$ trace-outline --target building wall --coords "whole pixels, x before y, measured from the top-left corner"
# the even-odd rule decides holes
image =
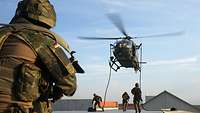
[[[145,110],[155,111],[163,109],[176,108],[178,110],[189,111],[194,112],[196,112],[194,113],[199,112],[199,110],[193,106],[179,98],[174,95],[173,95],[166,91],[165,91],[161,93],[157,96],[156,96],[145,103],[143,106]]]
[[[156,96],[145,96],[145,102],[149,101],[150,100]]]
[[[87,111],[89,106],[90,108],[92,105],[92,100],[90,99],[71,99],[73,100],[69,99],[71,100],[60,100],[53,105],[53,111]]]
[[[166,96],[167,97],[162,97],[158,99],[156,99],[150,102],[152,103],[145,107],[152,110],[154,110],[166,109],[174,107],[178,109],[185,110],[191,109],[191,106],[190,106],[175,98]]]

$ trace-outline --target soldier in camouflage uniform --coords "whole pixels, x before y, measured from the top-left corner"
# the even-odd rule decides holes
[[[103,105],[102,107],[100,103],[102,102],[102,98],[96,94],[94,92],[93,96],[94,96],[92,100],[93,109],[96,111],[97,110],[96,107],[98,104],[98,107],[102,109],[103,112],[104,110]]]
[[[135,96],[133,98],[133,102],[135,110],[135,113],[139,113],[137,112],[141,113],[140,103],[142,100],[142,93],[140,87],[139,89],[139,84],[137,83],[135,83],[135,87],[131,90],[131,93]]]
[[[126,111],[128,106],[128,102],[130,98],[127,92],[124,92],[122,95],[122,99],[123,111]]]
[[[46,113],[51,112],[51,103],[61,98],[63,94],[67,96],[71,96],[75,93],[76,89],[76,79],[75,72],[84,72],[75,60],[69,47],[65,41],[57,35],[49,30],[51,28],[55,26],[56,20],[56,15],[53,7],[48,0],[23,0],[18,3],[18,5],[15,16],[13,18],[10,23],[0,28],[0,95],[0,113]],[[71,58],[68,58],[61,47],[61,46],[65,49],[71,54]]]

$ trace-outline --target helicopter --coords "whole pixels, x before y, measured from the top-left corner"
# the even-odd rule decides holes
[[[182,31],[170,33],[161,34],[145,36],[137,37],[133,37],[128,35],[125,29],[121,18],[118,14],[112,14],[114,13],[106,15],[108,16],[108,17],[111,21],[118,29],[124,36],[122,37],[114,38],[96,37],[79,37],[80,39],[91,40],[115,40],[117,41],[113,44],[110,44],[110,51],[112,51],[110,54],[110,58],[109,63],[110,67],[115,71],[119,70],[122,67],[128,68],[132,68],[136,71],[134,72],[141,71],[141,65],[147,62],[143,62],[142,59],[142,43],[138,44],[137,44],[131,39],[142,38],[157,37],[170,36],[179,35],[183,33]],[[138,53],[139,48],[141,50],[140,53],[140,57]]]

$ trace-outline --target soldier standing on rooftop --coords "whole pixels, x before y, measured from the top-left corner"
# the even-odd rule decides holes
[[[135,109],[135,113],[139,112],[140,113],[141,113],[140,105],[140,101],[142,101],[141,92],[142,94],[140,87],[139,89],[139,84],[137,83],[135,83],[135,87],[131,90],[131,93],[134,95],[133,100],[134,107]]]
[[[128,102],[130,98],[127,92],[124,92],[122,95],[122,99],[123,111],[126,111],[127,110]]]
[[[57,35],[49,30],[51,28],[55,26],[56,22],[56,14],[53,7],[48,0],[23,0],[19,1],[17,9],[15,15],[9,24],[5,25],[0,28],[0,95],[0,113],[51,113],[51,103],[55,101],[63,96],[63,94],[67,96],[72,96],[75,92],[77,86],[75,72],[84,72],[75,60],[66,42],[64,42],[62,38]],[[67,50],[71,54],[71,58],[67,57],[61,46]]]

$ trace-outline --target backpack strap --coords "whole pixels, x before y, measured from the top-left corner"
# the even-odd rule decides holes
[[[9,36],[10,34],[11,36],[11,31],[7,28],[0,28],[0,51],[5,41]]]
[[[57,42],[70,54],[72,52],[70,48],[68,43],[61,37],[57,34],[45,28],[31,24],[23,24],[19,23],[15,24],[4,24],[0,23],[0,26],[12,27],[13,31],[17,32],[18,31],[23,31],[24,29],[37,31],[42,32],[47,35],[54,40],[56,40],[56,42]]]

